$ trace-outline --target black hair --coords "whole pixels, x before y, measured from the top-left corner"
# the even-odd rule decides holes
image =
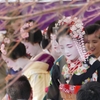
[[[98,20],[94,23],[97,24],[99,24],[100,26],[100,20]]]
[[[54,21],[51,23],[50,24],[47,30],[47,37],[50,41],[50,36],[52,32],[53,34],[53,27],[55,27],[55,25],[57,22],[58,21]]]
[[[30,96],[30,95],[32,92],[31,86],[27,78],[25,78],[27,77],[23,75],[22,77],[21,75],[19,79],[18,77],[18,80],[12,84],[12,85],[8,87],[8,95],[9,95],[11,100],[16,100],[20,99],[21,100],[21,99],[26,100],[28,100]],[[12,79],[7,83],[9,83],[14,79]]]
[[[58,32],[59,32],[56,39],[58,43],[59,38],[64,35],[69,35],[70,33],[70,28],[67,26],[60,26]],[[63,29],[63,27],[64,27],[64,28]]]
[[[42,33],[40,29],[36,28],[32,29],[29,31],[29,37],[26,39],[33,44],[35,43],[39,43],[40,44],[42,40]]]
[[[100,25],[96,24],[90,24],[92,25],[87,25],[89,26],[85,27],[84,31],[85,30],[86,35],[90,35],[93,34],[99,30],[100,30]]]
[[[93,82],[89,82],[83,85],[82,86],[78,92],[76,96],[76,100],[100,100],[100,83],[95,81],[91,81]]]
[[[9,57],[15,60],[16,59],[20,58],[21,57],[25,57],[26,55],[26,49],[24,44],[20,42],[10,54]],[[16,45],[17,42],[11,42],[10,46],[9,44],[9,49]]]
[[[28,19],[30,20],[26,20],[26,23],[33,22],[33,23],[36,22],[32,19]]]
[[[42,45],[43,50],[44,49],[49,45],[50,41],[46,38],[44,37],[46,36],[43,36],[41,45]]]

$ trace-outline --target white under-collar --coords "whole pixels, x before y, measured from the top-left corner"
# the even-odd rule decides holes
[[[28,58],[18,58],[15,62],[15,67],[12,68],[16,71],[23,68],[28,64],[29,60]]]
[[[100,60],[100,55],[98,58],[99,62]]]
[[[32,53],[32,57],[34,57],[38,54],[43,51],[43,50],[39,44],[34,44]]]

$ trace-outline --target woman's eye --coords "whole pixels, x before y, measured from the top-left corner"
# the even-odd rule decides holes
[[[97,43],[97,41],[93,41],[93,43]]]
[[[71,45],[69,46],[68,47],[68,48],[72,48],[74,46]]]

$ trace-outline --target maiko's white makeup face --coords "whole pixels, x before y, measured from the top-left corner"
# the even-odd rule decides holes
[[[56,40],[56,35],[51,35],[51,45],[52,49],[51,47],[51,53],[54,53],[52,54],[59,57],[61,54],[60,48],[58,42]]]
[[[24,46],[25,44],[26,49],[26,53],[29,54],[29,55],[34,57],[36,54],[36,47],[29,42],[23,42]]]
[[[3,55],[2,56],[3,59],[6,63],[8,68],[11,68],[15,71],[17,71],[21,68],[20,67],[19,65],[18,67],[17,60],[13,60],[10,58]]]
[[[12,68],[15,67],[15,62],[13,60],[8,57],[7,57],[2,54],[2,57],[3,59],[6,63],[8,68]]]
[[[78,58],[79,56],[78,50],[77,49],[72,39],[68,36],[63,36],[59,38],[59,42],[58,40],[61,50],[62,54],[65,55],[66,59],[70,60],[74,60]]]
[[[17,71],[24,66],[21,65],[24,65],[22,64],[26,62],[23,62],[19,59],[21,58],[14,60],[13,60],[10,58],[3,55],[2,56],[3,59],[6,63],[8,68],[11,68],[15,71]]]

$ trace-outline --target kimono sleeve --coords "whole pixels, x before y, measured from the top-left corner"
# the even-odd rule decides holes
[[[90,78],[92,77],[93,74],[97,70],[100,72],[100,61],[96,60],[87,70],[86,72],[80,75],[76,75],[75,74],[72,77],[70,82],[70,84],[73,84],[73,85],[81,85],[82,83],[85,79]],[[98,79],[100,79],[98,78]],[[99,81],[100,81],[100,80]]]
[[[53,67],[51,77],[51,82],[46,96],[46,99],[55,100],[63,100],[58,98],[60,98],[59,95],[60,97],[59,88],[59,84],[58,79],[60,79],[60,67],[59,66],[55,64]]]

